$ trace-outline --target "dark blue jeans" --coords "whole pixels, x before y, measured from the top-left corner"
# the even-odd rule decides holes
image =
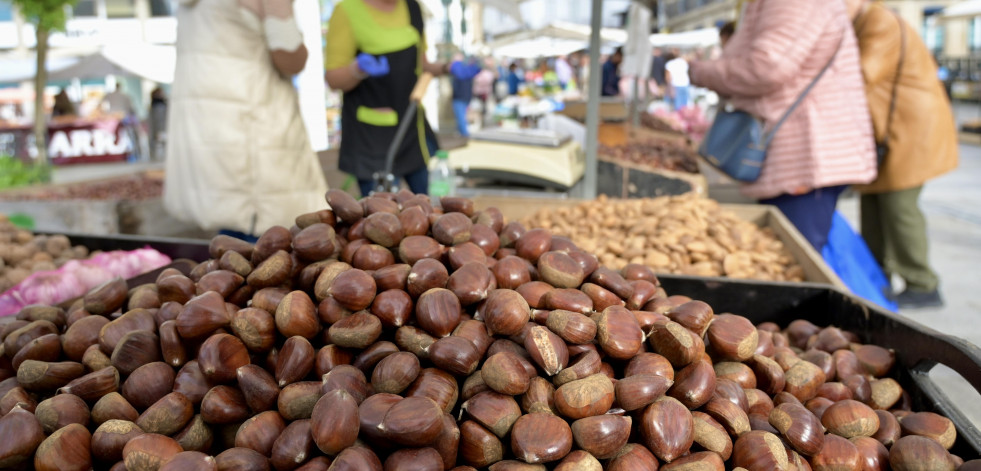
[[[844,185],[817,189],[801,195],[791,195],[785,194],[772,198],[760,200],[760,204],[767,204],[777,206],[797,228],[816,250],[820,253],[827,242],[833,216],[838,198],[848,185]]]
[[[402,178],[404,178],[412,192],[416,194],[428,194],[428,186],[429,174],[427,166],[424,166],[417,170],[402,176],[396,180],[396,186],[400,184]],[[367,196],[374,190],[377,183],[370,179],[365,180],[357,179],[362,196]]]

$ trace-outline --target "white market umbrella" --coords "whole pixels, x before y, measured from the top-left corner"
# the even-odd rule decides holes
[[[521,40],[508,44],[499,46],[492,48],[492,54],[496,57],[518,58],[532,59],[542,57],[549,57],[564,56],[583,49],[587,46],[587,42],[583,40],[563,39],[543,37]]]
[[[714,45],[719,43],[719,30],[716,28],[705,28],[701,29],[676,33],[664,33],[652,34],[649,38],[652,45],[656,47],[701,47]]]

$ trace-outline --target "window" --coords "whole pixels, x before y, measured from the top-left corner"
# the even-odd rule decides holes
[[[105,0],[106,16],[109,18],[131,18],[135,17],[135,0]]]
[[[944,46],[944,25],[938,21],[937,15],[926,16],[924,20],[924,26],[923,30],[924,40],[929,50],[935,55],[942,53]]]
[[[151,17],[162,17],[173,16],[177,10],[172,0],[150,0]]]
[[[78,0],[72,8],[72,17],[92,17],[97,16],[96,0]]]
[[[981,50],[981,17],[973,17],[969,25],[969,32],[968,41],[969,49],[973,52]]]
[[[13,21],[13,11],[12,6],[9,0],[0,0],[0,21]]]

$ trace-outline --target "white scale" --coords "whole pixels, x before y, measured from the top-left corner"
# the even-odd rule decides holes
[[[473,132],[467,146],[449,151],[450,165],[463,177],[492,180],[496,182],[534,186],[565,191],[574,186],[583,176],[585,168],[585,158],[581,146],[568,135],[550,130],[492,128]]]

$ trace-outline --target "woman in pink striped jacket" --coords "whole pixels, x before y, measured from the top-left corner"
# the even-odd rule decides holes
[[[720,60],[692,62],[690,73],[693,84],[711,89],[728,99],[731,105],[761,118],[769,125],[776,122],[829,61],[833,61],[825,74],[777,132],[770,147],[759,180],[743,187],[743,193],[780,208],[819,252],[825,246],[837,198],[847,185],[871,182],[877,175],[872,128],[866,102],[856,40],[843,2],[822,0],[749,0],[742,17]]]

